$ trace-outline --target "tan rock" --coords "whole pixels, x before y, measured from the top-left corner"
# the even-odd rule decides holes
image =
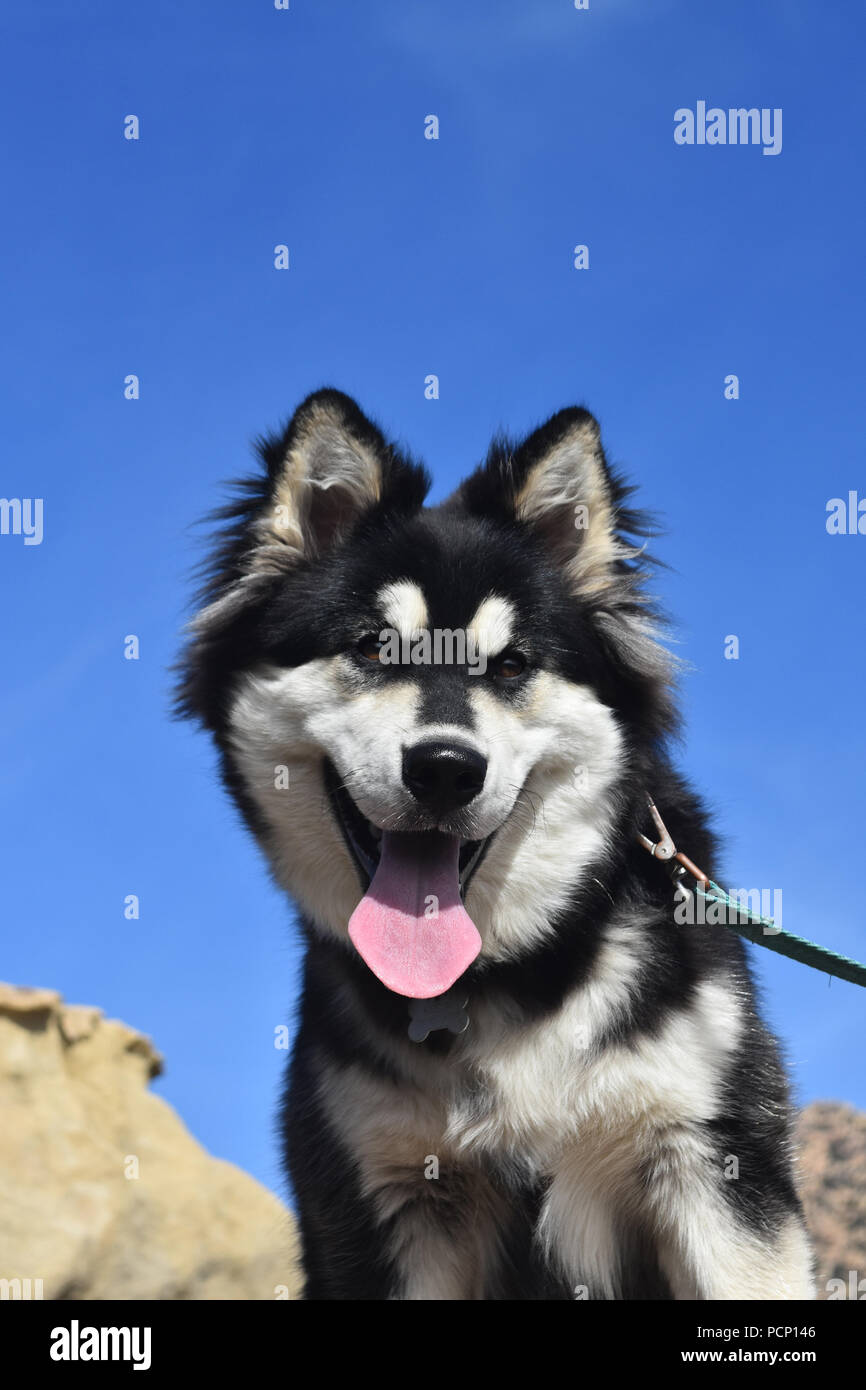
[[[844,1281],[846,1298],[863,1281],[857,1297],[866,1299],[866,1114],[842,1103],[816,1102],[805,1108],[800,1117],[798,1132],[802,1178],[801,1186],[807,1221],[816,1250],[818,1297],[828,1298],[828,1282],[832,1279]]]
[[[147,1037],[91,1007],[65,1005],[56,991],[0,985],[0,1280],[41,1280],[44,1298],[127,1299],[269,1299],[298,1295],[297,1244],[292,1217],[276,1197],[235,1166],[207,1155],[166,1102],[148,1090],[148,1082],[162,1070],[162,1060]],[[866,1115],[844,1104],[821,1101],[803,1110],[798,1129],[803,1200],[817,1255],[819,1297],[827,1297],[829,1279],[866,1280]]]
[[[43,1298],[130,1299],[270,1299],[297,1296],[297,1240],[291,1215],[273,1194],[232,1164],[207,1155],[166,1102],[148,1090],[148,1081],[161,1070],[161,1060],[147,1037],[89,1007],[65,1006],[56,992],[0,985],[0,1279],[42,1280]]]

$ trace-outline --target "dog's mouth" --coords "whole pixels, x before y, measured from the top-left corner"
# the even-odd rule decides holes
[[[364,815],[345,788],[333,763],[327,758],[324,764],[324,777],[330,803],[345,842],[354,861],[364,890],[370,886],[380,862],[383,832]],[[496,831],[479,840],[461,839],[458,860],[458,875],[461,898],[465,899],[471,881],[480,866],[495,835]],[[434,830],[419,830],[405,833],[419,837],[419,848],[424,836],[436,837],[441,832]]]
[[[443,994],[466,969],[481,949],[481,939],[464,906],[465,894],[490,845],[493,834],[479,840],[466,840],[439,830],[383,831],[366,818],[345,788],[332,762],[325,760],[324,779],[331,807],[359,874],[364,894],[348,925],[350,938],[369,967],[392,991],[417,999]]]

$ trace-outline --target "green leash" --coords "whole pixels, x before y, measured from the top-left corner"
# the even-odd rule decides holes
[[[771,918],[765,918],[751,913],[716,884],[707,879],[707,891],[699,884],[694,891],[708,902],[718,903],[731,910],[735,920],[730,920],[731,912],[726,912],[723,924],[755,945],[759,945],[798,962],[854,984],[866,987],[866,965],[777,927]]]
[[[686,855],[677,849],[652,799],[648,797],[649,810],[660,837],[655,843],[642,833],[637,835],[638,842],[655,858],[667,863],[678,897],[691,892],[682,881],[687,873],[696,881],[696,893],[707,902],[719,904],[726,909],[723,924],[753,944],[758,945],[847,982],[866,987],[866,965],[783,930],[770,919],[754,914],[707,877]]]

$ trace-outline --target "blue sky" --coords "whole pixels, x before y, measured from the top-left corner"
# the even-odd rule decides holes
[[[282,420],[309,389],[334,383],[428,460],[440,495],[480,458],[494,428],[525,431],[562,405],[583,402],[599,416],[607,448],[665,520],[659,590],[678,627],[687,733],[678,757],[716,809],[730,885],[782,888],[785,927],[864,959],[866,912],[859,887],[864,827],[864,537],[826,534],[826,501],[865,486],[862,446],[862,57],[866,17],[849,4],[592,0],[584,13],[565,0],[304,2],[279,13],[268,0],[69,5],[7,6],[4,68],[3,381],[6,392],[2,496],[44,498],[43,544],[0,535],[6,661],[0,690],[3,844],[2,979],[56,988],[150,1033],[168,1060],[159,1088],[209,1149],[280,1187],[274,1115],[285,1054],[273,1048],[274,1028],[291,1017],[299,964],[290,913],[220,789],[206,738],[168,719],[170,674],[201,548],[192,524],[220,499],[219,483],[246,470],[252,436]],[[838,1098],[865,1106],[862,991],[763,952],[755,963],[801,1099]],[[783,151],[674,144],[674,110],[697,104],[783,109]],[[123,660],[125,635],[140,637],[140,660]],[[126,374],[140,376],[140,400],[123,399]],[[274,246],[289,245],[290,270],[274,270]],[[589,246],[589,270],[573,269],[574,245]],[[140,140],[122,138],[127,114],[140,117]],[[426,374],[440,376],[440,400],[424,399]],[[723,659],[726,635],[740,637],[740,660]],[[140,920],[122,915],[128,893],[140,895]],[[440,140],[424,140],[426,115],[440,117]],[[723,398],[727,374],[740,377],[740,399]]]

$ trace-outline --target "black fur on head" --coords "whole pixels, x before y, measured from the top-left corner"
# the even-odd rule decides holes
[[[485,461],[440,508],[423,509],[430,480],[425,468],[388,440],[349,397],[331,388],[308,395],[281,433],[258,440],[259,473],[236,485],[239,496],[212,516],[223,524],[203,576],[199,611],[181,666],[177,710],[219,732],[236,675],[264,658],[294,665],[339,650],[344,628],[363,608],[365,592],[391,580],[416,576],[427,592],[441,594],[443,626],[467,621],[478,596],[490,591],[517,595],[540,659],[571,679],[590,681],[641,743],[654,743],[674,728],[670,656],[654,639],[660,616],[643,588],[651,560],[631,538],[653,534],[645,515],[626,506],[632,490],[608,467],[595,418],[578,406],[562,410],[519,444],[497,436]]]

